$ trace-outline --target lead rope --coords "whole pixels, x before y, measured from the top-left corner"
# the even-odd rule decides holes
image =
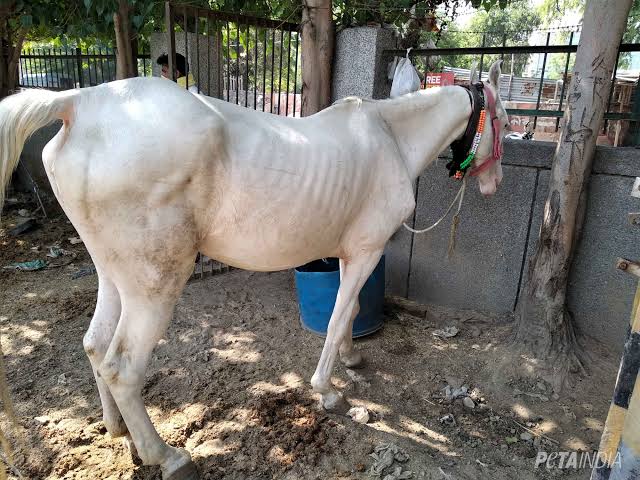
[[[424,229],[418,230],[412,228],[403,221],[403,226],[409,231],[416,234],[420,234],[428,232],[440,224],[448,215],[458,200],[458,207],[453,219],[450,236],[449,249],[449,255],[451,255],[455,246],[455,235],[459,221],[459,217],[466,187],[466,178],[463,178],[461,187],[446,211],[434,224]]]

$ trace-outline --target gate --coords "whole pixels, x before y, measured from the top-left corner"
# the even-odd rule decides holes
[[[253,109],[285,116],[300,116],[301,98],[300,37],[298,24],[286,21],[281,21],[173,4],[166,1],[166,28],[168,39],[168,49],[169,72],[175,76],[176,53],[183,55],[187,61],[189,74],[178,83],[201,93]]]

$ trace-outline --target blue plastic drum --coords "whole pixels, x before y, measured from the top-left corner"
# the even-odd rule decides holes
[[[335,302],[340,282],[339,265],[338,259],[332,258],[323,260],[317,260],[295,269],[295,277],[300,313],[300,318],[303,328],[321,336],[326,336],[327,328]],[[353,330],[353,338],[366,336],[380,329],[383,325],[383,312],[385,277],[385,260],[383,256],[361,291],[359,296],[360,312],[354,321]]]

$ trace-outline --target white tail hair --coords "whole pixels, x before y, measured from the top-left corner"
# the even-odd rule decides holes
[[[17,167],[23,147],[28,138],[37,130],[62,117],[64,112],[70,104],[72,98],[77,92],[73,91],[63,92],[56,92],[34,89],[12,95],[0,102],[0,212],[4,202],[5,190],[13,171]]]

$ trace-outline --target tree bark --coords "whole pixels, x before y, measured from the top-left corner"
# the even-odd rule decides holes
[[[301,57],[303,86],[301,111],[303,116],[311,115],[329,106],[331,102],[331,78],[334,41],[334,28],[332,20],[332,0],[303,0],[304,7],[302,17],[302,53]]]
[[[118,11],[114,13],[114,26],[116,41],[116,79],[122,79],[134,77],[138,76],[137,61],[137,46],[136,35],[132,28],[130,14],[131,9],[126,0],[118,0]]]
[[[0,54],[0,99],[1,99],[15,92],[18,86],[18,65],[22,47],[25,39],[26,33],[22,28],[15,31],[11,30],[8,20],[7,10],[2,10],[0,17],[0,49],[6,54]]]
[[[576,332],[571,315],[566,306],[567,283],[575,246],[582,228],[586,203],[588,182],[590,177],[598,133],[602,125],[617,52],[633,0],[590,0],[586,7],[582,32],[577,52],[573,77],[568,91],[567,106],[563,119],[561,133],[552,165],[550,183],[536,253],[530,262],[523,292],[519,305],[516,341],[550,368],[556,387],[561,387],[570,372],[575,372],[583,368],[583,355],[576,338]]]

